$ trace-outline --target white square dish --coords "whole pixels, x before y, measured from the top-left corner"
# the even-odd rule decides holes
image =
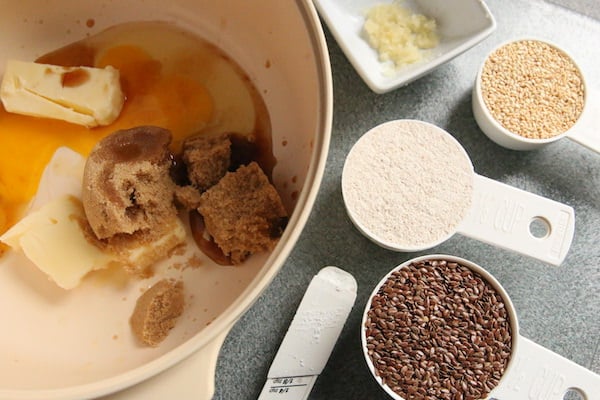
[[[440,42],[422,61],[394,70],[390,62],[381,62],[376,50],[370,46],[363,33],[363,27],[366,12],[374,5],[384,3],[391,3],[391,0],[314,0],[315,6],[348,59],[369,88],[376,93],[384,93],[406,85],[430,72],[435,68],[459,55],[477,44],[491,34],[496,28],[496,21],[483,0],[406,0],[400,4],[415,12],[423,14],[436,20]]]

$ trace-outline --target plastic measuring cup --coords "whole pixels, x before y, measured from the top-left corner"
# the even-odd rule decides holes
[[[468,260],[456,256],[435,254],[422,256],[407,261],[390,271],[376,286],[371,294],[364,310],[361,327],[361,344],[366,362],[373,376],[379,384],[394,400],[405,400],[384,383],[377,373],[367,347],[367,326],[368,313],[371,307],[373,299],[378,293],[380,289],[389,279],[394,279],[391,274],[414,263],[426,260],[444,260],[457,263],[468,268],[484,280],[502,297],[507,313],[511,334],[511,348],[510,357],[504,371],[497,384],[488,395],[486,399],[509,400],[543,399],[548,400],[563,400],[566,393],[573,392],[578,393],[584,399],[591,399],[598,394],[600,386],[600,376],[585,368],[547,349],[520,335],[517,315],[513,304],[504,288],[495,278],[482,267]]]
[[[596,91],[592,91],[585,78],[584,73],[569,53],[557,45],[545,40],[525,38],[506,42],[498,46],[486,58],[486,62],[491,55],[499,49],[512,43],[524,41],[536,41],[551,46],[570,59],[579,72],[584,88],[584,100],[583,109],[577,121],[567,130],[557,135],[547,138],[528,138],[513,132],[501,125],[494,117],[485,103],[482,91],[482,78],[485,62],[479,68],[472,93],[472,108],[475,119],[480,128],[487,137],[496,143],[506,148],[514,150],[535,150],[563,138],[567,138],[600,154],[600,94]]]
[[[356,142],[346,158],[342,174],[342,193],[349,218],[360,232],[377,244],[391,250],[403,252],[421,251],[438,245],[457,233],[555,265],[560,265],[569,250],[574,234],[574,211],[572,207],[476,174],[465,150],[448,132],[432,124],[416,120],[395,120],[377,126],[367,132]],[[469,186],[462,189],[469,198],[457,211],[443,211],[444,215],[437,215],[439,210],[426,204],[431,199],[421,196],[419,207],[424,212],[421,230],[429,228],[429,221],[439,218],[449,218],[447,229],[427,241],[409,244],[396,241],[385,236],[385,232],[414,229],[403,222],[404,215],[400,212],[395,213],[394,207],[403,207],[402,200],[397,196],[399,192],[412,194],[423,191],[423,181],[427,180],[443,186],[453,186],[456,182],[436,182],[448,166],[427,160],[419,161],[425,152],[435,152],[435,146],[441,155],[437,158],[453,159],[462,164]],[[389,168],[396,163],[406,163],[403,159],[407,154],[414,165],[420,163],[422,168],[404,171],[406,176],[386,176],[385,185],[376,187],[371,184],[382,176],[393,174]],[[409,142],[394,144],[403,135],[413,134],[414,127],[421,130],[414,135],[422,142],[420,147]],[[377,213],[386,213],[385,218],[379,218],[380,224],[373,227],[374,215],[360,211],[366,207],[374,208],[373,204],[378,204],[377,208],[370,211]],[[439,202],[447,202],[443,190],[435,200]]]

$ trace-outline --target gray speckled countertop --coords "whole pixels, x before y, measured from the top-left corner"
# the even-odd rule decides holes
[[[600,55],[600,3],[596,0],[569,0],[549,2],[537,0],[488,0],[488,4],[498,23],[497,31],[476,47],[410,85],[384,95],[376,95],[362,82],[326,28],[333,74],[334,98],[334,120],[327,167],[313,212],[295,248],[276,278],[254,305],[236,324],[223,345],[217,367],[215,400],[256,399],[265,381],[268,369],[311,278],[325,265],[335,265],[353,274],[359,285],[357,300],[326,367],[313,389],[310,399],[388,399],[387,395],[375,383],[363,359],[359,338],[360,319],[369,294],[377,283],[390,269],[416,255],[442,253],[464,257],[482,265],[496,277],[508,292],[517,310],[522,335],[596,373],[600,372],[600,156],[566,139],[534,152],[519,152],[503,149],[486,138],[473,120],[470,94],[476,71],[488,52],[500,42],[526,36],[534,36],[552,41],[566,48],[581,65],[590,85],[600,89],[600,69],[596,66]],[[359,234],[346,216],[341,196],[340,181],[343,163],[350,148],[363,133],[379,123],[398,118],[414,118],[434,123],[453,134],[469,154],[477,173],[572,206],[576,214],[575,238],[565,261],[560,267],[555,267],[457,235],[435,248],[421,253],[396,253],[379,248]]]

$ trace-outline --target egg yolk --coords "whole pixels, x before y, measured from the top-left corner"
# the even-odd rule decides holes
[[[91,129],[81,126],[57,120],[38,118],[8,113],[0,103],[0,233],[4,232],[18,220],[36,191],[43,170],[58,147],[66,146],[86,156],[100,139],[117,130],[142,125],[156,125],[170,130],[173,135],[173,150],[177,151],[184,138],[202,129],[210,121],[214,106],[210,93],[201,83],[175,72],[169,73],[163,71],[161,63],[137,46],[121,45],[108,49],[95,64],[96,68],[111,65],[120,71],[121,85],[126,97],[125,103],[118,119],[110,125]]]

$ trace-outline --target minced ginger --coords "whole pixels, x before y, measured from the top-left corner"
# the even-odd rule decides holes
[[[366,18],[363,28],[364,33],[370,45],[378,51],[379,59],[384,62],[391,61],[398,68],[420,61],[424,58],[423,50],[434,48],[439,44],[439,37],[437,33],[437,25],[435,20],[424,15],[414,13],[396,1],[392,3],[375,5],[367,11]]]

